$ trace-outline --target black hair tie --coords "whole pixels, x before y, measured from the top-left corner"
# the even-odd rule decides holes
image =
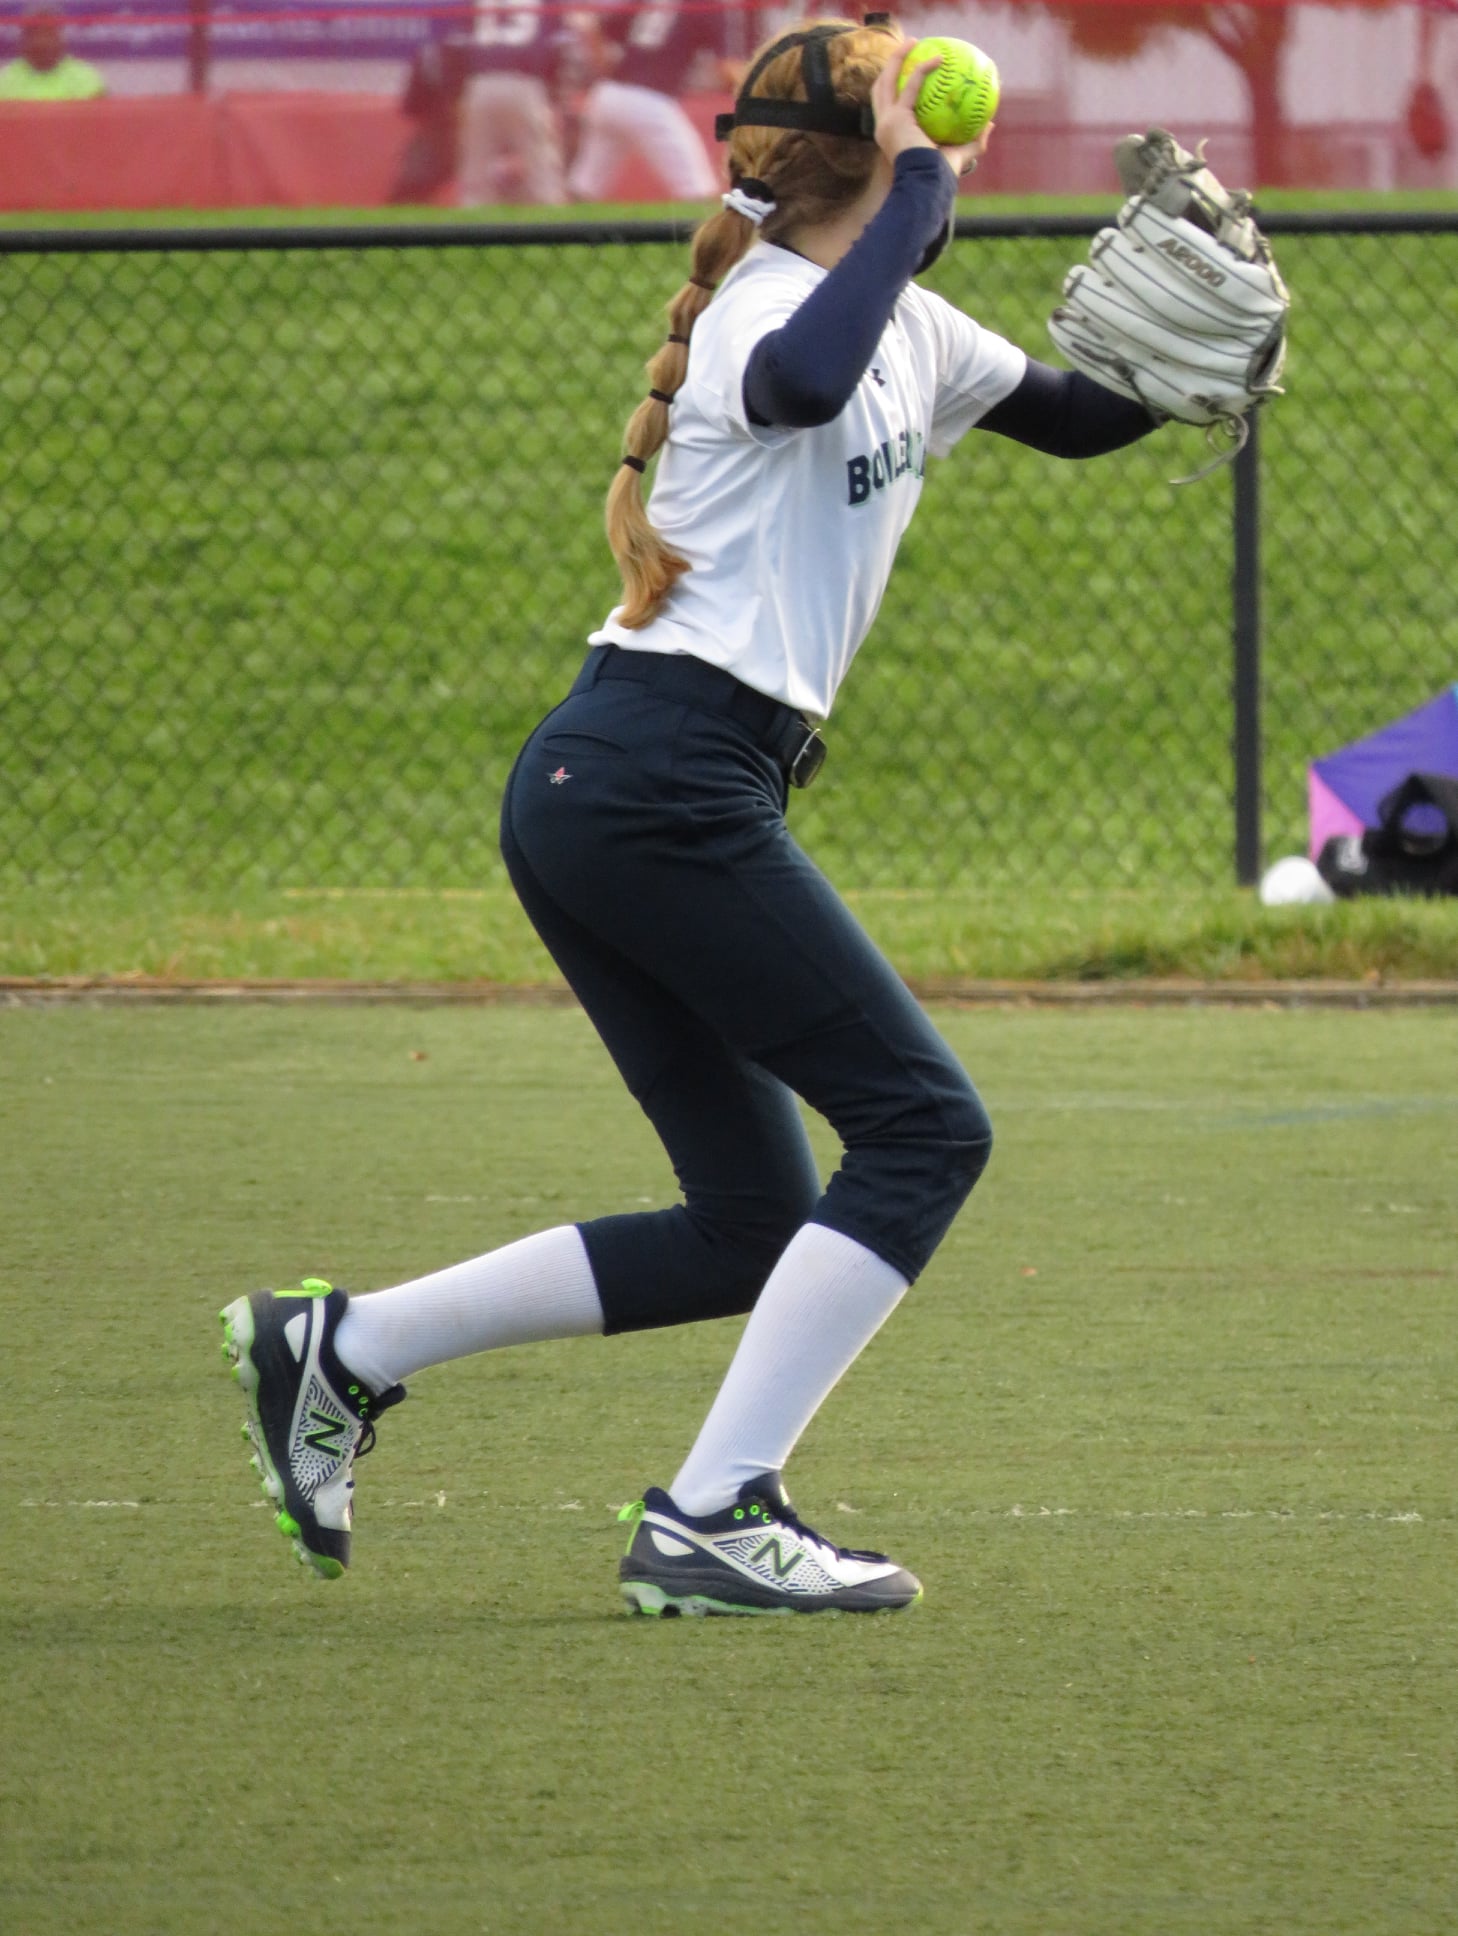
[[[650,399],[669,405],[675,400],[672,394],[653,388],[648,392]]]
[[[670,332],[667,338],[668,342],[687,346],[690,338],[686,335]]]
[[[646,472],[646,461],[633,455],[626,455],[621,460],[622,464],[640,473]]]

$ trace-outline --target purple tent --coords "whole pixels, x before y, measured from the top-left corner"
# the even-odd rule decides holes
[[[1310,857],[1315,860],[1326,840],[1337,835],[1356,837],[1379,824],[1378,802],[1412,773],[1423,772],[1458,777],[1458,688],[1456,684],[1414,711],[1308,765]],[[1408,820],[1414,831],[1420,831],[1417,814]]]

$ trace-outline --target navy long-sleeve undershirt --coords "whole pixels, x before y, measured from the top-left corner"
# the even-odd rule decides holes
[[[957,186],[950,165],[934,149],[914,148],[898,154],[886,202],[840,262],[835,265],[788,320],[757,343],[748,360],[743,381],[743,397],[751,422],[790,428],[808,428],[833,421],[846,406],[870,364],[900,296],[932,241],[947,227]]]
[[[846,406],[868,368],[898,300],[929,247],[950,221],[957,185],[948,163],[935,150],[916,148],[898,154],[888,199],[855,243],[785,323],[758,341],[747,363],[742,391],[749,420],[767,426],[807,428],[833,421]],[[977,427],[1062,458],[1085,458],[1121,448],[1148,433],[1156,423],[1145,409],[1077,372],[1060,371],[1031,358],[1019,387],[986,414]]]
[[[1058,370],[1029,357],[1025,376],[1015,390],[983,416],[976,428],[1010,438],[1047,454],[1066,459],[1080,459],[1101,455],[1131,444],[1158,426],[1145,407],[1101,385],[1079,371]]]

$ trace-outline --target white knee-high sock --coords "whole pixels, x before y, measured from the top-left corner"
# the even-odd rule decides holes
[[[710,1514],[732,1503],[746,1480],[768,1471],[779,1472],[819,1406],[898,1303],[907,1288],[907,1280],[875,1254],[842,1234],[811,1222],[796,1234],[768,1279],[747,1324],[727,1374],[693,1448],[669,1490],[677,1507],[694,1517]]]
[[[352,1297],[334,1342],[341,1360],[369,1386],[381,1391],[424,1367],[501,1346],[603,1332],[603,1313],[583,1240],[575,1225],[540,1232],[477,1258],[386,1290]]]

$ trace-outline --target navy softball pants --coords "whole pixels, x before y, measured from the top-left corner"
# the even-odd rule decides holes
[[[992,1129],[976,1090],[913,997],[785,826],[786,781],[762,715],[794,718],[702,662],[608,649],[594,649],[570,694],[529,737],[509,780],[502,809],[502,853],[523,907],[668,1151],[684,1200],[674,1207],[580,1223],[610,1333],[747,1312],[793,1232],[811,1219],[859,1242],[911,1280],[919,1274],[986,1164]],[[822,1184],[795,1096],[828,1120],[844,1146],[839,1168]]]

